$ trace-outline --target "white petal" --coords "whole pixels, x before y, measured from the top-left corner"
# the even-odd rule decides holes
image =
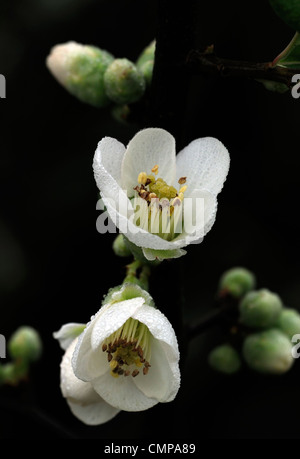
[[[161,402],[168,402],[174,399],[178,391],[180,384],[180,377],[179,368],[175,368],[175,372],[171,368],[168,360],[164,351],[164,347],[158,340],[153,339],[151,346],[151,357],[150,361],[151,367],[150,367],[147,375],[143,375],[142,372],[136,377],[134,378],[134,382],[139,389],[148,397],[153,398]]]
[[[104,340],[117,330],[145,303],[145,299],[141,297],[138,297],[115,303],[109,306],[100,317],[95,320],[95,323],[92,331],[90,345],[95,350],[101,346]]]
[[[105,305],[100,309],[96,315],[92,317],[90,322],[87,325],[84,331],[79,338],[73,354],[72,361],[73,371],[78,378],[84,381],[89,381],[92,379],[97,377],[107,371],[107,359],[103,352],[98,350],[93,350],[91,346],[91,336],[96,320],[104,311],[109,305]]]
[[[140,307],[144,304],[145,299],[140,297],[112,304],[108,304],[103,307],[90,322],[78,340],[72,359],[73,370],[76,376],[84,381],[91,381],[109,370],[109,366],[107,360],[107,355],[101,348],[103,341],[124,324],[129,317]]]
[[[149,329],[152,335],[158,340],[162,341],[167,344],[169,348],[167,357],[171,360],[170,361],[178,363],[179,359],[179,353],[177,339],[173,328],[171,324],[165,315],[159,310],[147,305],[144,305],[136,311],[131,317],[138,320],[146,325]]]
[[[105,423],[109,421],[117,415],[120,411],[107,403],[97,394],[99,402],[88,405],[83,405],[67,400],[67,402],[72,412],[79,420],[88,425],[99,425]]]
[[[155,165],[159,166],[158,176],[164,179],[168,184],[172,184],[175,178],[175,172],[176,168],[175,159],[175,140],[173,136],[163,129],[155,128],[148,128],[138,132],[128,144],[124,157],[122,167],[122,188],[127,191],[129,197],[133,196],[134,192],[133,188],[137,185],[137,179],[140,172],[145,172],[151,175],[151,170]]]
[[[105,137],[99,142],[94,156],[93,165],[95,179],[98,187],[101,192],[101,196],[111,201],[111,204],[120,212],[126,215],[127,209],[132,207],[126,193],[121,188],[121,167],[125,151],[124,145],[115,139],[109,137]]]
[[[142,411],[152,407],[159,402],[155,399],[149,398],[142,393],[133,382],[134,377],[130,376],[126,377],[122,376],[115,378],[109,372],[92,381],[93,388],[106,402],[118,409],[126,411]]]
[[[96,182],[100,190],[106,187],[111,185],[111,179],[120,185],[121,179],[121,168],[124,155],[125,151],[125,146],[114,138],[104,137],[98,144],[94,157],[93,165],[95,177]],[[110,177],[105,177],[108,175]]]
[[[63,396],[65,397],[73,414],[83,422],[89,425],[95,425],[105,423],[114,417],[119,411],[106,403],[93,389],[90,383],[84,382],[78,379],[74,374],[71,363],[72,354],[73,354],[77,340],[76,338],[69,347],[64,356],[61,363],[61,388]]]
[[[152,350],[153,354],[151,358],[151,367],[147,376],[148,377],[151,371],[156,364],[157,366],[152,377],[156,376],[158,381],[164,378],[168,378],[168,387],[164,386],[151,389],[146,380],[140,378],[136,383],[138,386],[146,395],[158,397],[158,401],[163,402],[167,402],[173,400],[179,390],[180,384],[179,353],[177,339],[173,328],[166,316],[157,309],[145,305],[132,316],[146,325],[155,339],[159,341],[159,345],[154,341],[154,346]],[[164,364],[165,368],[161,368]]]
[[[60,345],[63,350],[67,350],[70,345],[74,340],[77,337],[81,334],[84,329],[86,325],[87,324],[75,323],[70,323],[63,325],[58,331],[53,333],[53,337],[58,340]]]
[[[221,190],[228,173],[230,160],[228,151],[222,143],[216,139],[209,137],[194,140],[177,155],[176,166],[176,180],[178,181],[180,177],[188,177],[186,182],[187,188],[185,194],[186,198],[194,189],[200,189],[205,188],[213,194],[217,195]]]

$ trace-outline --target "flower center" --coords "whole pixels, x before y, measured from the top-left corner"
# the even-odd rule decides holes
[[[155,165],[151,170],[152,174],[147,175],[147,172],[141,172],[138,176],[138,184],[134,189],[136,192],[134,199],[133,207],[135,211],[134,223],[139,227],[145,230],[158,235],[162,238],[170,241],[181,233],[183,220],[182,203],[184,198],[184,194],[187,188],[186,184],[186,177],[182,177],[177,181],[181,186],[178,192],[175,187],[169,185],[161,178],[154,176],[158,174],[159,166]]]
[[[129,376],[135,377],[142,371],[145,376],[148,372],[150,367],[149,361],[151,356],[151,340],[152,336],[147,326],[135,319],[129,318],[122,327],[121,327],[104,341],[102,347],[102,351],[108,354],[107,359],[109,363],[111,371],[112,377]]]

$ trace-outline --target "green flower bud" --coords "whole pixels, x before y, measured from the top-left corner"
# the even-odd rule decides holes
[[[228,374],[232,374],[237,372],[240,368],[241,364],[240,358],[236,350],[230,345],[226,344],[219,346],[212,350],[209,355],[208,360],[210,365],[213,369],[222,373]]]
[[[282,309],[282,303],[280,298],[277,294],[273,293],[266,289],[262,289],[257,291],[248,292],[240,303],[240,317],[243,324],[252,327],[265,328],[273,326],[278,319]]]
[[[155,50],[156,44],[155,40],[154,40],[146,47],[140,55],[136,63],[137,68],[143,73],[147,86],[148,85],[152,84],[151,83],[153,71],[154,63]]]
[[[145,89],[145,81],[143,75],[132,62],[124,58],[125,59],[115,59],[109,66],[105,72],[104,79],[105,90],[108,97],[117,104],[129,104],[138,101],[143,96]]]
[[[127,105],[114,105],[111,110],[111,115],[112,115],[114,119],[123,124],[126,125],[130,124],[129,120],[128,122],[128,118],[130,115],[131,111],[129,106]]]
[[[132,255],[131,252],[127,246],[124,241],[124,236],[121,234],[119,234],[115,239],[113,243],[113,250],[116,255],[122,257],[128,257]]]
[[[256,280],[254,274],[250,271],[242,267],[237,267],[229,270],[223,273],[220,280],[219,286],[219,290],[226,290],[233,296],[237,298],[241,297],[249,291],[254,289],[256,284]]]
[[[291,351],[292,349],[292,345],[290,341],[284,333],[277,329],[271,329],[250,335],[245,339],[243,346],[243,355],[249,367],[258,372],[270,374],[281,374],[287,372],[291,367],[294,361]]]
[[[290,339],[296,334],[300,334],[300,316],[299,312],[294,309],[284,308],[282,311],[276,324],[277,327],[288,336],[289,340]]]
[[[8,384],[15,385],[16,383],[16,368],[14,363],[7,363],[2,366],[1,374],[2,380],[1,380],[4,384]]]
[[[13,359],[21,359],[27,361],[34,361],[38,360],[41,355],[42,351],[42,343],[40,337],[38,333],[34,328],[26,326],[22,326],[15,331],[9,340],[8,345],[8,349],[10,354]]]
[[[73,95],[83,102],[96,107],[103,107],[110,103],[104,88],[104,73],[109,65],[114,59],[112,55],[106,51],[93,46],[83,45],[73,42],[57,45],[52,49],[50,54],[47,58],[46,64],[50,71],[62,86],[63,86]]]

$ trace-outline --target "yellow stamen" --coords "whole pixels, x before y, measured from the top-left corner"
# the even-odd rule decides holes
[[[182,186],[179,191],[179,193],[184,193],[186,191],[187,187],[186,185],[184,186]]]
[[[152,169],[151,171],[156,175],[157,175],[159,167],[158,165],[155,165]]]
[[[180,192],[179,192],[178,197],[182,202],[184,198],[184,193]]]
[[[138,176],[138,182],[139,184],[143,184],[144,185],[146,183],[147,179],[147,174],[145,172],[141,172]]]

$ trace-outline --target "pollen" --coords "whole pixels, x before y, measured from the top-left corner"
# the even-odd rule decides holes
[[[157,165],[155,165],[151,170],[156,176],[158,173],[159,166]]]
[[[147,180],[147,174],[145,172],[141,172],[140,174],[139,172],[138,179],[138,183],[141,184],[145,185]]]

